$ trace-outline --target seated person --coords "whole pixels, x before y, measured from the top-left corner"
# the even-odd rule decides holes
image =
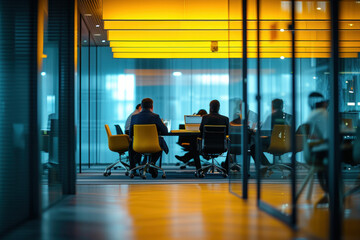
[[[230,125],[235,126],[241,125],[242,117],[242,106],[243,102],[241,99],[237,101],[236,107],[234,112],[236,112],[236,113],[233,120],[230,123]],[[248,123],[249,129],[254,130],[257,126],[257,119],[258,115],[253,111],[248,108],[247,114],[248,118]]]
[[[275,124],[276,125],[291,125],[292,115],[289,114],[284,112],[283,109],[283,100],[281,99],[274,99],[272,102],[272,111],[271,115],[268,116],[264,122],[261,127],[262,130],[272,130]]]
[[[225,116],[219,114],[220,104],[221,103],[217,100],[212,100],[210,103],[210,114],[204,115],[201,122],[200,127],[200,132],[202,136],[203,130],[205,125],[225,125],[226,127],[226,135],[228,135],[229,127],[229,118]],[[201,168],[200,158],[199,157],[199,153],[196,153],[194,157],[195,163],[196,168],[197,170]],[[199,173],[200,177],[204,177],[204,173]]]
[[[129,135],[130,125],[131,120],[132,116],[138,114],[140,111],[141,113],[142,107],[141,109],[141,104],[138,104],[136,107],[136,108],[128,117],[125,124],[125,134]]]
[[[186,163],[193,159],[197,152],[197,145],[196,141],[197,137],[195,136],[183,137],[185,136],[180,136],[178,142],[183,148],[184,151],[186,151],[188,152],[184,154],[186,155],[181,156],[175,155],[175,156],[178,160],[183,162]],[[203,116],[207,114],[206,110],[202,109],[200,109],[196,115],[198,115]],[[183,143],[189,143],[189,145],[184,146],[180,144]]]
[[[157,128],[158,134],[167,134],[168,130],[164,123],[161,120],[158,114],[153,113],[153,100],[150,98],[144,98],[141,103],[142,111],[137,114],[132,116],[131,119],[129,135],[130,139],[132,139],[134,131],[133,130],[133,126],[136,124],[155,124]],[[131,142],[129,148],[130,169],[134,168],[137,162],[139,162],[141,158],[141,154],[135,152],[132,147],[132,140]],[[165,141],[162,137],[159,137],[159,143],[161,148],[168,154],[168,147]],[[151,163],[154,165],[161,155],[162,151],[152,154],[151,159]],[[157,171],[156,169],[150,168],[150,171]]]
[[[261,130],[269,130],[273,131],[274,125],[291,125],[291,123],[292,115],[288,114],[283,111],[283,100],[281,99],[274,99],[272,102],[272,112],[270,116],[268,116],[264,122],[261,127]],[[270,163],[266,157],[263,152],[264,151],[269,147],[271,138],[270,137],[268,138],[262,139],[262,151],[260,154],[261,165],[267,166],[271,164]],[[256,156],[256,150],[255,141],[253,141],[253,143],[250,147],[250,154],[254,160],[255,162]]]

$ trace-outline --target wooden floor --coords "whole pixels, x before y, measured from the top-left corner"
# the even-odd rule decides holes
[[[324,227],[328,220],[327,209],[314,217],[314,210],[305,208],[300,210],[299,216],[301,228],[295,232],[285,225],[257,208],[256,203],[256,184],[252,183],[249,186],[249,200],[245,201],[230,193],[228,183],[198,184],[145,184],[123,185],[77,185],[77,196],[68,197],[59,204],[44,213],[41,221],[32,221],[9,235],[4,239],[49,239],[53,240],[62,239],[166,239],[291,239],[299,238],[310,239],[326,239],[328,228]],[[277,192],[283,192],[284,184],[269,184],[265,189],[273,194]],[[322,229],[318,231],[309,231],[314,224]],[[355,227],[354,238],[359,231]],[[355,226],[360,226],[358,221],[354,221]],[[234,192],[241,190],[233,188]]]

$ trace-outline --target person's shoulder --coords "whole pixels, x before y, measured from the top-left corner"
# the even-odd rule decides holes
[[[221,115],[220,116],[220,117],[227,120],[228,122],[229,120],[229,118],[227,116]]]
[[[154,117],[155,118],[160,118],[159,114],[158,114],[151,112],[150,111],[150,115]]]

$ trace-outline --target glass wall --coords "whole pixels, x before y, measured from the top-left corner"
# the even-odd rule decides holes
[[[106,164],[114,162],[119,156],[108,149],[107,136],[103,125],[108,124],[113,134],[116,134],[114,125],[119,124],[124,132],[126,118],[135,110],[135,106],[140,103],[143,98],[149,97],[154,100],[154,112],[160,115],[162,119],[170,121],[170,129],[179,129],[179,125],[184,123],[184,115],[197,113],[201,108],[209,112],[209,104],[211,100],[218,99],[221,105],[219,113],[229,116],[229,90],[228,59],[113,59],[110,47],[98,47],[97,52],[90,50],[90,69],[97,69],[97,74],[90,74],[90,81],[87,74],[88,66],[88,46],[82,46],[81,88],[81,154],[82,164]],[[180,146],[175,145],[178,139],[173,137],[165,137],[170,150],[169,154],[163,156],[163,164],[176,163],[175,155],[182,155]],[[91,126],[91,135],[88,134],[89,122]],[[90,142],[90,162],[88,148]],[[95,142],[97,131],[99,139]],[[89,99],[90,101],[90,115],[89,111]]]
[[[60,167],[58,152],[59,146],[59,92],[59,44],[54,38],[56,31],[53,24],[49,23],[49,12],[52,13],[52,5],[50,1],[50,12],[49,11],[49,6],[47,1],[39,1],[41,5],[41,12],[39,12],[42,20],[39,24],[43,31],[42,39],[39,41],[43,41],[43,47],[41,59],[39,82],[38,88],[39,90],[39,96],[38,100],[39,104],[40,122],[40,148],[42,185],[42,207],[46,208],[61,198],[62,194],[62,189]]]
[[[360,101],[360,47],[359,43],[360,39],[360,21],[357,16],[360,16],[360,1],[350,0],[341,0],[339,3],[340,14],[339,12],[339,47],[340,57],[350,51],[355,50],[359,55],[345,58],[340,58],[338,87],[339,89],[339,101],[340,125],[341,147],[340,155],[342,170],[342,179],[340,179],[340,184],[343,198],[340,202],[342,205],[341,214],[343,218],[342,229],[342,239],[352,239],[360,234],[358,227],[360,220],[360,171],[359,167],[360,159],[360,127],[359,123]]]

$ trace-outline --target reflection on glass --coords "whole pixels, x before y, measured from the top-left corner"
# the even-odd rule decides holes
[[[47,25],[49,20],[47,5],[43,1],[39,1],[41,10],[38,24],[42,25],[43,35],[43,39],[38,39],[43,42],[41,57],[42,60],[41,69],[39,69],[39,100],[38,104],[40,116],[40,144],[41,172],[42,208],[45,209],[60,199],[62,195],[62,190],[60,168],[60,163],[58,157],[58,136],[59,130],[58,121],[59,117],[58,112],[58,99],[59,71],[58,67],[59,51],[58,42],[54,41],[53,35],[55,35],[55,32],[49,32]]]

